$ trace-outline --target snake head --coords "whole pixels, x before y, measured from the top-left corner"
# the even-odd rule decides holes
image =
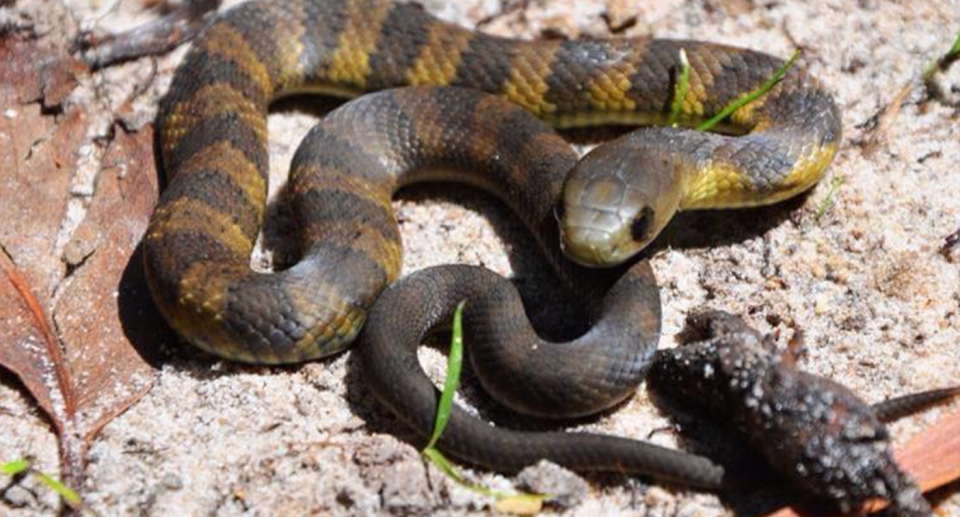
[[[679,164],[659,146],[637,146],[635,138],[628,135],[598,147],[583,157],[567,176],[561,201],[557,209],[562,249],[565,255],[574,262],[589,267],[611,267],[621,264],[637,254],[656,238],[678,209],[681,192]]]

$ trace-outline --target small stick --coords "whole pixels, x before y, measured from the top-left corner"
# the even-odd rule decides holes
[[[881,112],[877,126],[872,138],[867,142],[866,150],[869,154],[875,151],[879,143],[886,140],[889,129],[901,110],[904,103],[915,85],[915,79],[911,79],[901,89],[893,99],[888,107]],[[921,74],[920,80],[927,88],[931,88],[932,80],[937,72],[945,71],[949,66],[960,58],[960,32],[949,51],[928,66]]]
[[[872,405],[880,421],[890,422],[910,415],[924,409],[940,404],[945,403],[960,394],[960,386],[931,390],[895,397]]]
[[[208,21],[216,11],[222,0],[186,0],[183,4],[163,17],[128,31],[109,35],[99,38],[89,33],[82,34],[79,38],[78,45],[84,51],[84,59],[92,69],[99,69],[145,56],[163,54],[191,39],[205,27]]]
[[[939,250],[940,254],[949,259],[952,252],[960,243],[960,229],[959,229],[944,238],[944,243]]]

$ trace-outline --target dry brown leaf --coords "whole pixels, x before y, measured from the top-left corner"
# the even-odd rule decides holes
[[[85,107],[71,106],[63,113],[46,108],[63,102],[76,83],[76,63],[68,58],[54,56],[12,36],[0,40],[0,141],[7,143],[0,158],[0,219],[0,307],[0,364],[17,375],[52,421],[61,441],[61,476],[72,486],[80,486],[87,444],[106,423],[141,397],[153,382],[153,370],[128,338],[144,322],[157,323],[144,289],[138,260],[134,255],[158,194],[157,177],[152,154],[152,132],[146,131],[131,135],[118,130],[104,157],[97,188],[83,221],[68,244],[57,243],[70,198],[69,188],[83,147],[88,145]],[[149,340],[138,340],[139,347]]]
[[[0,139],[4,151],[0,156],[0,218],[0,235],[2,282],[0,286],[0,322],[0,363],[17,373],[45,411],[52,415],[56,412],[55,403],[70,402],[50,396],[58,380],[65,380],[65,371],[54,372],[57,362],[48,365],[41,362],[42,357],[59,355],[60,350],[52,333],[42,300],[49,300],[66,267],[54,254],[56,236],[67,205],[72,168],[64,165],[73,161],[72,155],[79,147],[83,136],[85,113],[79,110],[57,122],[54,118],[42,115],[39,101],[42,97],[42,56],[36,48],[17,38],[9,37],[0,40]],[[18,270],[14,262],[30,265],[28,269]]]
[[[0,40],[0,150],[0,214],[0,243],[17,264],[30,264],[22,271],[29,286],[41,300],[48,300],[66,270],[55,251],[56,240],[69,198],[69,187],[74,168],[75,154],[80,148],[85,132],[86,113],[81,108],[59,117],[45,116],[42,107],[44,65],[56,61],[17,38],[9,37]]]
[[[906,444],[896,450],[894,455],[901,467],[915,479],[923,491],[927,492],[943,486],[960,478],[960,412],[946,416],[914,437]],[[805,510],[789,507],[770,514],[765,517],[826,517],[821,514],[815,514]],[[884,508],[887,504],[880,502],[868,506],[867,512],[875,512]]]
[[[17,374],[43,410],[52,416],[65,413],[63,408],[73,404],[73,400],[64,400],[62,393],[71,393],[62,387],[70,383],[69,374],[63,367],[65,363],[44,311],[35,295],[31,291],[27,281],[5,253],[0,254],[0,319],[3,323],[0,327],[0,364]],[[61,427],[62,419],[54,417],[53,421],[59,433],[64,431]]]
[[[84,373],[73,381],[78,410],[84,419],[83,438],[88,441],[101,427],[145,393],[152,383],[154,374],[147,361],[155,355],[158,339],[149,339],[147,332],[132,330],[145,324],[153,327],[154,336],[161,337],[157,330],[166,328],[154,312],[142,280],[139,256],[132,258],[146,227],[158,194],[157,176],[152,153],[152,129],[129,135],[118,129],[105,158],[100,180],[89,211],[68,247],[93,250],[72,275],[69,284],[65,287],[53,312],[57,330],[72,371]],[[127,315],[126,321],[121,320],[121,311]]]

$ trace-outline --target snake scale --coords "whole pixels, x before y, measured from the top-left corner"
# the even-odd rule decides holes
[[[431,430],[437,392],[416,363],[416,346],[429,329],[447,319],[458,299],[470,298],[467,322],[471,360],[484,387],[514,410],[549,417],[583,416],[611,407],[633,393],[650,364],[660,333],[660,299],[653,274],[647,262],[611,269],[595,268],[625,263],[653,239],[677,210],[758,205],[776,202],[808,189],[823,175],[841,140],[840,115],[830,94],[802,68],[795,68],[762,99],[736,111],[728,120],[729,136],[666,126],[638,130],[600,146],[582,159],[552,128],[605,124],[663,125],[667,118],[682,48],[691,64],[690,87],[682,102],[681,126],[694,125],[769,78],[783,62],[763,53],[703,42],[645,39],[523,41],[492,36],[439,21],[415,5],[376,0],[254,0],[222,13],[199,37],[178,70],[158,114],[159,144],[168,181],[144,238],[144,261],[150,290],[162,314],[185,341],[214,354],[237,361],[273,364],[310,360],[339,352],[355,341],[370,316],[359,350],[367,381],[378,398],[423,434]],[[467,183],[495,193],[520,216],[563,277],[592,310],[594,327],[570,344],[545,343],[530,326],[512,284],[481,268],[454,266],[417,273],[380,297],[400,273],[402,249],[390,197],[405,184],[437,180]],[[440,444],[461,458],[499,470],[514,470],[544,457],[578,470],[609,470],[641,473],[707,488],[720,486],[722,471],[705,459],[627,439],[585,434],[519,433],[488,426],[457,410]],[[356,98],[326,116],[307,136],[294,157],[286,197],[300,230],[301,260],[284,271],[267,274],[252,271],[248,262],[265,214],[268,168],[266,116],[272,100],[304,91]]]

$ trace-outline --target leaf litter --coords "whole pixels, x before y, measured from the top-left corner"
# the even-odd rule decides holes
[[[120,296],[124,292],[144,290],[135,253],[158,193],[151,129],[133,133],[116,130],[107,144],[94,140],[91,125],[98,120],[83,103],[68,100],[85,69],[72,58],[17,35],[7,34],[0,39],[0,142],[5,142],[0,167],[0,248],[0,365],[16,375],[50,420],[60,439],[61,476],[71,487],[81,486],[87,447],[100,429],[145,394],[156,376],[148,361],[157,354],[146,339],[138,342],[139,349],[131,345],[129,333],[143,324],[137,317],[159,323],[142,291],[135,296]],[[100,153],[92,193],[77,196],[71,189],[85,157],[92,152]],[[68,224],[71,202],[83,212],[78,223]],[[69,257],[71,249],[84,249],[78,259]]]

